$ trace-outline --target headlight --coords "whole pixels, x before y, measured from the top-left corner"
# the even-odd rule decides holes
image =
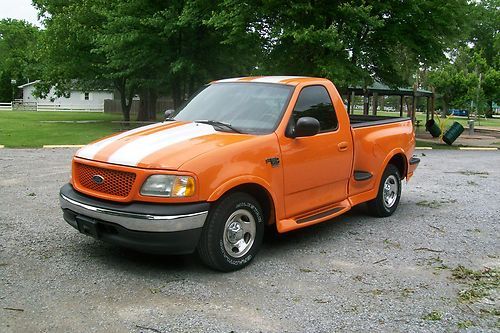
[[[144,183],[140,191],[141,195],[150,196],[173,197],[189,197],[195,194],[195,182],[193,177],[189,176],[161,175],[151,175]]]

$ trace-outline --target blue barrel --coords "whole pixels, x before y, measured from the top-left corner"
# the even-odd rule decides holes
[[[456,122],[454,122],[451,126],[445,133],[443,136],[443,141],[449,145],[453,145],[451,144],[461,135],[464,130],[464,128],[460,123]]]

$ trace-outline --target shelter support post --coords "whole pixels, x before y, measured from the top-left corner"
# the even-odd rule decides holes
[[[364,102],[363,111],[363,115],[368,115],[369,113],[369,98],[368,91],[365,87],[364,92]]]
[[[350,114],[351,114],[351,95],[348,90],[347,95],[347,113]]]
[[[400,112],[400,117],[403,117],[403,101],[404,103],[403,99],[404,97],[402,94],[400,97],[399,109],[400,107],[399,114]]]
[[[351,114],[354,114],[355,112],[355,97],[356,95],[354,91],[351,94]]]
[[[378,93],[373,93],[372,100],[372,113],[375,117],[377,115],[378,101]]]
[[[426,97],[426,124],[429,119],[429,116],[431,108],[431,99],[430,97]]]
[[[410,116],[413,123],[415,123],[416,115],[416,108],[417,98],[416,94],[417,90],[417,87],[416,83],[413,87],[412,101],[411,114],[408,116]]]
[[[432,87],[431,105],[431,119],[434,119],[435,109],[435,89],[436,88]]]

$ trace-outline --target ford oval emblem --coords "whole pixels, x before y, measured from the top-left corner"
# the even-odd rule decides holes
[[[100,175],[94,175],[92,178],[93,182],[97,184],[102,184],[104,181],[104,177]]]

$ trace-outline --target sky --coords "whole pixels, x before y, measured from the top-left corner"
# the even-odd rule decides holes
[[[31,0],[0,0],[0,19],[8,18],[23,19],[31,23],[40,27],[42,26],[37,17],[37,13],[36,9],[32,6]]]

